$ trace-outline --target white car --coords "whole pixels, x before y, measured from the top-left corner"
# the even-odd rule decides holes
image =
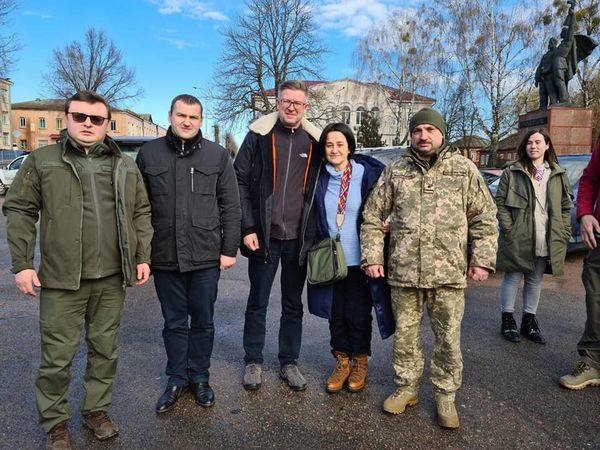
[[[6,169],[0,169],[0,195],[4,195],[12,183],[12,182],[18,170],[21,166],[28,155],[23,155],[16,158],[9,163]]]

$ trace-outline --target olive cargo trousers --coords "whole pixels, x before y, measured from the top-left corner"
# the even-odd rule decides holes
[[[67,399],[67,394],[71,377],[70,367],[81,341],[82,330],[85,325],[87,349],[87,365],[84,379],[85,397],[82,413],[105,410],[111,405],[113,380],[115,376],[117,363],[117,335],[124,299],[123,275],[119,274],[98,279],[83,279],[79,289],[75,291],[42,288],[40,298],[40,321],[41,361],[35,385],[36,400],[42,428],[47,432],[55,425],[70,418],[72,411]]]

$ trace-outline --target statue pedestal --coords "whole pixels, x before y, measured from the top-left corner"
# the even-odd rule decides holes
[[[518,143],[529,130],[542,128],[547,131],[553,143],[556,154],[567,154],[588,153],[592,152],[592,110],[584,108],[568,106],[551,106],[546,109],[539,109],[519,116],[518,131]]]

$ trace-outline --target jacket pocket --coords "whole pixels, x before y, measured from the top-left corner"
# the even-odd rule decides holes
[[[218,217],[214,216],[192,216],[192,228],[190,238],[192,250],[192,261],[197,262],[205,262],[219,259],[220,253],[221,241],[220,222]]]
[[[145,167],[144,172],[147,176],[148,185],[151,196],[158,195],[168,195],[169,193],[168,167],[164,166],[154,166],[150,167]]]
[[[193,194],[210,195],[216,196],[216,187],[219,171],[219,167],[215,166],[193,166],[191,172],[191,190]]]

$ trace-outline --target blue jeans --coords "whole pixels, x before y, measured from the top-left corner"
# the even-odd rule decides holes
[[[271,239],[269,253],[270,261],[266,262],[250,257],[248,264],[248,272],[250,283],[250,291],[246,309],[243,342],[245,353],[245,363],[263,363],[263,350],[265,342],[266,324],[266,317],[270,294],[275,275],[281,260],[281,301],[282,313],[280,321],[279,338],[279,351],[278,358],[281,366],[288,364],[296,364],[301,346],[303,306],[301,297],[306,277],[306,266],[299,266],[299,241]]]
[[[163,338],[167,356],[166,373],[169,385],[186,386],[190,383],[208,382],[209,378],[209,370],[214,338],[214,305],[217,295],[220,271],[217,267],[187,272],[154,270],[154,280],[164,319]]]
[[[500,295],[501,311],[513,313],[515,308],[515,304],[518,288],[521,281],[524,277],[523,298],[523,312],[526,313],[536,314],[541,292],[541,284],[544,272],[547,262],[548,257],[536,257],[534,260],[534,273],[509,272],[505,273],[503,281],[500,288]]]

